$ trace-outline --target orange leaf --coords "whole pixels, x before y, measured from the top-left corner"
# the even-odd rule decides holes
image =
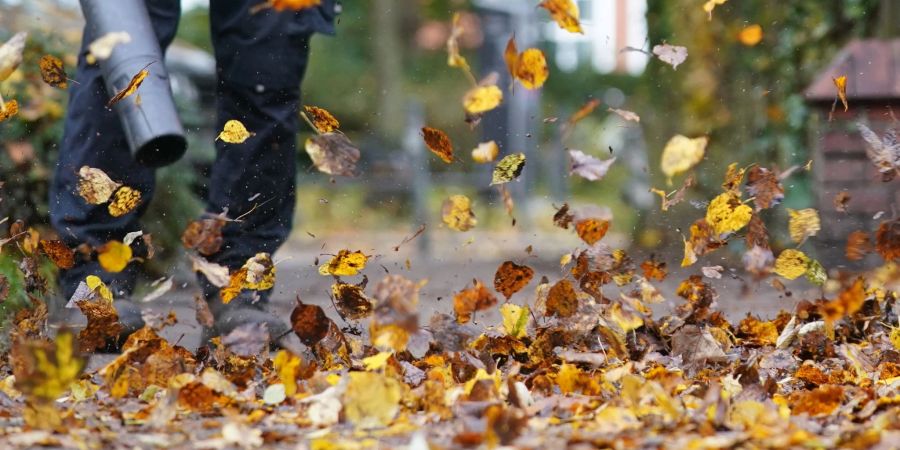
[[[425,142],[429,149],[446,163],[452,163],[454,159],[452,143],[446,133],[438,129],[430,127],[423,127],[422,130]]]

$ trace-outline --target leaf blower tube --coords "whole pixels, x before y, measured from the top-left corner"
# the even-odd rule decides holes
[[[112,32],[126,31],[132,39],[128,44],[117,46],[109,58],[98,61],[110,98],[128,85],[133,76],[146,67],[150,73],[140,86],[138,93],[122,100],[112,106],[123,126],[132,155],[137,162],[149,167],[161,167],[175,162],[186,152],[187,141],[175,107],[168,75],[160,47],[143,0],[79,0],[86,20],[89,35],[93,40]]]

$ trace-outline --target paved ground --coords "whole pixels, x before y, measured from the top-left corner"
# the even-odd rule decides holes
[[[490,285],[499,264],[507,259],[532,266],[536,272],[535,280],[511,300],[516,303],[532,302],[537,281],[545,274],[552,282],[564,275],[559,265],[559,256],[579,246],[577,238],[564,233],[460,233],[438,230],[430,235],[430,251],[419,255],[417,239],[402,245],[398,252],[392,249],[412,233],[344,234],[312,237],[300,232],[274,257],[278,268],[276,286],[272,299],[272,307],[287,320],[298,295],[306,302],[320,305],[339,325],[343,325],[328,296],[333,278],[318,275],[316,260],[324,261],[342,248],[362,251],[373,256],[364,272],[372,285],[388,272],[402,275],[413,280],[429,279],[420,293],[420,314],[427,319],[435,311],[452,312],[452,295],[477,278]],[[738,319],[749,312],[764,317],[771,317],[783,308],[790,309],[798,298],[814,298],[815,292],[801,292],[811,286],[804,281],[796,283],[792,298],[783,297],[766,283],[749,285],[726,275],[720,280],[709,280],[720,294],[719,307],[732,319]],[[180,323],[164,330],[165,338],[193,350],[198,346],[200,330],[195,319],[193,297],[198,291],[186,267],[176,275],[176,289],[159,299],[143,304],[145,309],[165,315],[172,309],[176,312]],[[673,268],[665,282],[656,284],[670,302],[654,309],[659,316],[682,301],[673,293],[679,282],[690,274],[699,273],[699,266],[688,270]],[[498,314],[480,313],[475,317],[478,322],[496,323]],[[681,260],[679,255],[669,258],[672,265]],[[91,365],[95,367],[103,362],[96,357]],[[532,248],[531,255],[525,251],[530,244]],[[362,277],[354,277],[351,281],[358,281]]]

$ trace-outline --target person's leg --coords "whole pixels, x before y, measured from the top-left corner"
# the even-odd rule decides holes
[[[86,27],[83,37],[75,78],[79,83],[70,83],[68,107],[61,146],[50,193],[49,208],[51,223],[61,238],[72,248],[84,242],[96,247],[112,239],[121,240],[127,232],[140,230],[139,220],[153,195],[155,184],[154,171],[135,162],[132,158],[119,119],[106,105],[111,95],[106,91],[99,66],[87,64],[85,57],[88,45],[96,38]],[[89,205],[77,192],[77,174],[82,165],[101,169],[113,179],[142,191],[142,203],[135,211],[120,217],[111,217],[105,205]],[[79,282],[92,273],[113,286],[118,297],[129,294],[134,286],[138,268],[131,267],[120,273],[104,272],[95,261],[79,260],[74,268],[61,271],[59,283],[62,296],[69,299]],[[180,0],[147,0],[147,8],[161,47],[165,49],[171,42],[176,32],[180,10]]]
[[[258,252],[274,253],[288,237],[291,229],[295,201],[296,143],[299,121],[300,84],[306,68],[310,29],[301,25],[308,16],[288,12],[280,13],[269,9],[250,15],[249,7],[259,2],[251,1],[212,2],[210,12],[212,35],[218,67],[217,128],[221,129],[226,121],[236,118],[255,134],[242,144],[228,144],[217,140],[217,157],[212,167],[207,205],[208,212],[219,213],[226,209],[230,218],[242,217],[241,222],[230,222],[223,228],[223,248],[209,259],[235,270]],[[215,333],[225,333],[242,322],[263,321],[268,322],[270,334],[277,338],[287,327],[257,314],[247,308],[261,308],[269,292],[258,293],[262,302],[254,302],[253,296],[246,292],[227,305],[221,303],[218,290],[200,275],[200,281],[217,321]]]

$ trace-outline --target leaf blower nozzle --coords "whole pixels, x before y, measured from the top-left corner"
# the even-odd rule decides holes
[[[123,126],[132,155],[137,162],[148,167],[160,167],[174,163],[186,152],[187,144],[182,125],[178,117],[162,52],[143,0],[79,0],[87,24],[85,40],[90,42],[111,32],[127,32],[131,38],[130,42],[116,47],[109,58],[98,61],[110,97],[126,87],[134,75],[146,67],[149,73],[136,93],[123,99],[112,106]]]

